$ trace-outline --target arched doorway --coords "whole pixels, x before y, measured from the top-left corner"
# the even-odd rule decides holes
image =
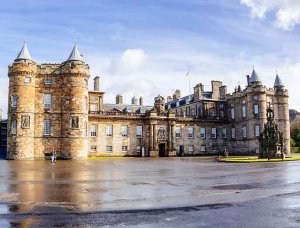
[[[166,144],[164,143],[160,143],[159,146],[159,157],[166,157],[167,156],[166,151]]]

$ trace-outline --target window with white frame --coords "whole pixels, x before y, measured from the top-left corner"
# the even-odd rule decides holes
[[[113,151],[113,147],[111,145],[107,145],[106,148],[106,152],[112,152]]]
[[[90,149],[90,152],[94,152],[93,153],[97,152],[97,146],[96,145],[92,145]]]
[[[123,125],[121,128],[122,133],[122,137],[127,137],[128,135],[128,126],[127,125]]]
[[[26,84],[32,83],[31,82],[31,77],[25,77],[24,82]]]
[[[44,96],[44,108],[46,109],[50,109],[51,108],[52,100],[52,95],[48,93],[45,93]]]
[[[18,96],[14,95],[12,95],[11,98],[11,106],[12,108],[16,108],[18,105]]]
[[[242,138],[245,139],[247,138],[247,128],[248,127],[244,126],[242,128]]]
[[[207,151],[206,150],[206,145],[201,145],[200,147],[200,151],[203,152]]]
[[[45,86],[51,86],[52,84],[52,79],[45,79]]]
[[[128,152],[128,146],[122,146],[122,152],[124,153]]]
[[[246,107],[244,106],[242,106],[242,117],[245,118],[246,116]]]
[[[222,128],[222,138],[225,139],[227,138],[227,129],[226,128]]]
[[[255,104],[253,108],[254,110],[254,114],[257,115],[259,114],[259,108],[258,104]]]
[[[233,108],[231,108],[231,119],[235,119],[235,109]]]
[[[90,107],[90,111],[96,111],[94,112],[98,111],[98,107],[97,104],[91,104]]]
[[[258,137],[260,136],[260,125],[255,125],[255,136]]]
[[[97,135],[97,125],[95,124],[91,124],[90,129],[90,133],[92,137],[96,137]]]
[[[138,154],[141,153],[141,146],[137,146],[136,149],[136,150]]]
[[[141,126],[137,126],[136,129],[136,137],[138,138],[142,138],[143,134],[143,127]]]
[[[44,135],[47,136],[51,135],[51,120],[47,119],[49,120],[44,120]]]
[[[15,120],[12,120],[11,125],[11,135],[16,135],[17,133],[17,120],[13,119]]]
[[[113,125],[106,125],[106,136],[112,137],[113,135]]]
[[[211,131],[211,138],[216,139],[217,137],[217,129],[216,128],[212,128]]]
[[[194,138],[194,128],[192,127],[188,127],[188,138]]]
[[[193,154],[194,152],[194,146],[188,146],[188,150],[190,154]]]
[[[140,113],[143,114],[145,114],[145,108],[141,107],[140,109]]]
[[[233,128],[231,130],[231,138],[234,139],[236,138],[236,130],[237,129]]]
[[[200,127],[200,138],[206,138],[206,129],[202,127],[201,129]]]
[[[180,126],[176,126],[175,131],[175,137],[177,138],[181,138],[181,127]]]

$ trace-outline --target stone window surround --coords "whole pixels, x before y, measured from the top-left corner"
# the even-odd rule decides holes
[[[90,127],[90,133],[91,137],[96,137],[97,136],[97,132],[98,126],[97,124],[91,124]]]

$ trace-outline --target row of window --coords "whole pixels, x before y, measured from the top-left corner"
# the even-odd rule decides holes
[[[96,137],[98,133],[98,125],[96,124],[91,124],[90,129],[90,134],[92,137]],[[142,138],[143,136],[143,126],[136,126],[136,137],[138,138]],[[106,136],[111,137],[113,136],[113,125],[106,125]],[[123,125],[122,127],[121,125],[121,133],[123,137],[127,137],[128,135],[129,129],[127,125]]]
[[[90,148],[90,152],[96,153],[97,151],[97,147],[96,145],[92,145]],[[113,146],[109,145],[107,145],[106,148],[106,152],[113,152]],[[121,149],[123,153],[127,153],[128,151],[128,146],[122,146]],[[141,146],[137,146],[136,148],[136,152],[139,153],[141,153],[141,148],[142,148]]]
[[[47,86],[51,86],[52,84],[52,79],[45,79],[44,84]],[[24,80],[25,85],[26,84],[30,84],[32,81],[31,77],[25,77]]]
[[[258,104],[254,104],[253,107],[253,112],[255,119],[258,116],[259,112],[259,108]],[[246,118],[247,115],[246,106],[243,105],[242,108],[242,118]],[[235,108],[231,108],[231,119],[234,120],[235,118]]]
[[[175,130],[175,137],[177,138],[181,138],[182,136],[182,127],[176,127]],[[188,138],[192,139],[193,137],[194,139],[194,127],[188,127]],[[218,136],[217,132],[217,128],[211,128],[211,137],[212,139],[216,139]],[[247,138],[247,127],[245,126],[243,126],[241,130],[242,136],[243,139]],[[200,138],[206,138],[206,133],[207,129],[205,128],[200,128]],[[226,139],[227,137],[227,128],[221,128],[221,135],[223,139]],[[259,125],[255,125],[254,129],[255,131],[255,137],[259,137],[260,133],[260,127]],[[235,128],[231,128],[231,137],[232,139],[236,139],[236,130]]]

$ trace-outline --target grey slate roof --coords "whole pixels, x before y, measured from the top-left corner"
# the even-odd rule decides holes
[[[274,87],[284,87],[284,86],[278,74],[279,73],[276,73],[276,77],[274,85]]]
[[[30,60],[34,61],[33,60],[28,50],[26,43],[25,42],[21,50],[15,59],[16,60],[22,60],[20,59],[26,60]]]
[[[71,53],[66,61],[80,61],[84,62],[84,60],[80,53],[79,53],[76,42],[74,46],[74,47]]]
[[[255,71],[254,69],[253,69],[250,80],[249,82],[252,83],[257,82],[261,82],[261,81],[258,75]]]
[[[142,108],[144,108],[145,111],[148,111],[152,109],[153,107],[154,106],[142,105],[143,106],[137,105],[121,104],[104,104],[104,111],[111,111],[113,110],[126,111],[126,109],[131,109],[129,110],[133,113],[140,112],[138,111]]]

